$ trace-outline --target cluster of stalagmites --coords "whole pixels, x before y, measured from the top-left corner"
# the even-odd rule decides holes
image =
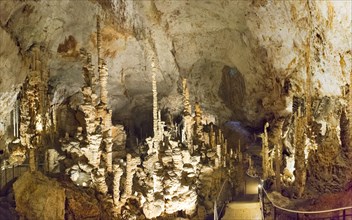
[[[215,198],[210,196],[206,198],[205,194],[214,187],[218,187],[218,184],[212,184],[218,179],[214,178],[209,178],[217,168],[221,168],[222,164],[226,164],[226,142],[219,128],[215,133],[215,126],[211,125],[206,125],[208,131],[205,130],[201,121],[201,112],[199,104],[197,104],[195,116],[192,118],[189,102],[185,101],[185,110],[182,125],[179,131],[177,131],[178,126],[172,126],[165,129],[165,123],[161,121],[159,115],[155,120],[155,136],[146,139],[147,148],[147,152],[141,152],[143,159],[136,170],[136,176],[137,184],[134,188],[143,190],[135,192],[139,199],[140,205],[143,210],[144,215],[148,218],[153,218],[164,215],[172,215],[181,211],[188,216],[195,215],[199,204],[204,205],[205,200],[214,200]],[[183,95],[186,101],[188,96]],[[203,201],[199,202],[201,197],[203,197]]]
[[[100,23],[98,18],[97,46],[98,50],[98,71],[95,73],[91,54],[81,48],[81,57],[84,63],[83,68],[84,85],[81,90],[83,100],[75,108],[75,118],[79,124],[75,126],[76,131],[63,133],[64,129],[59,130],[60,125],[56,106],[50,107],[47,84],[48,78],[48,72],[43,66],[44,55],[40,55],[40,49],[35,48],[32,53],[28,76],[20,96],[20,116],[19,131],[14,132],[15,136],[19,133],[18,138],[10,144],[10,156],[7,162],[11,165],[23,164],[29,154],[29,165],[31,171],[36,171],[40,162],[40,170],[50,174],[64,172],[77,186],[93,188],[100,193],[101,200],[116,218],[133,219],[138,217],[135,209],[139,209],[148,220],[160,216],[178,216],[181,211],[183,217],[197,215],[201,219],[213,211],[213,202],[220,187],[223,176],[214,174],[220,171],[222,167],[229,167],[229,159],[227,153],[227,143],[220,129],[211,123],[204,123],[202,119],[202,111],[199,103],[195,103],[194,112],[192,112],[186,78],[183,82],[184,111],[182,115],[183,120],[179,125],[161,120],[161,113],[158,108],[156,74],[158,70],[158,62],[154,54],[151,62],[153,102],[153,127],[154,135],[148,138],[140,145],[129,151],[124,147],[126,143],[126,136],[122,125],[112,125],[112,111],[107,108],[108,101],[107,86],[108,72],[104,60],[100,58]]]
[[[301,197],[313,192],[336,192],[344,189],[348,189],[352,175],[351,164],[351,129],[347,114],[351,111],[348,107],[348,103],[350,98],[347,93],[340,97],[310,97],[311,103],[307,103],[307,99],[296,97],[294,96],[292,114],[274,120],[271,124],[267,123],[264,128],[264,132],[261,136],[263,141],[262,152],[262,164],[263,170],[262,175],[263,179],[272,179],[276,190],[282,192],[286,195],[292,197]],[[308,104],[311,108],[305,108]]]
[[[37,169],[36,155],[41,151],[43,146],[47,144],[46,133],[51,125],[48,96],[48,83],[49,73],[45,66],[45,60],[43,54],[44,49],[38,46],[34,46],[28,54],[26,58],[26,63],[28,66],[28,75],[18,98],[20,102],[16,101],[15,107],[12,116],[13,116],[14,140],[8,145],[9,157],[5,165],[15,166],[23,163],[28,157],[30,170],[33,171]]]

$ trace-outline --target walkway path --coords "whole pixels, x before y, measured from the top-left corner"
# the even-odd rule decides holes
[[[260,203],[258,197],[258,180],[246,176],[245,180],[246,182],[245,195],[236,198],[230,203],[226,205],[224,216],[220,219],[225,220],[261,220],[262,216],[260,207]]]

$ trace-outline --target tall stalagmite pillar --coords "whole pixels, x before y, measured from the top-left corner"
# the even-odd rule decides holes
[[[108,98],[107,81],[109,76],[107,67],[105,61],[101,57],[101,30],[100,17],[98,14],[97,19],[97,42],[98,64],[98,70],[100,89],[100,103],[98,109],[98,115],[102,120],[101,125],[102,123],[103,140],[102,140],[104,151],[103,157],[105,161],[108,173],[112,171],[112,129],[111,131],[112,123],[111,119],[112,117],[112,111],[108,109],[107,104],[108,106]]]
[[[158,107],[157,90],[156,75],[157,69],[155,61],[155,57],[153,55],[151,63],[152,77],[152,84],[153,102],[153,127],[154,137],[157,138],[158,134],[158,113]]]
[[[203,133],[202,115],[202,111],[200,106],[198,102],[196,102],[195,105],[195,115],[194,119],[195,123],[195,127],[194,132],[195,130],[195,136],[197,143],[198,144],[204,140]]]
[[[30,59],[30,67],[28,76],[25,83],[24,83],[20,98],[21,103],[20,104],[21,119],[20,124],[20,136],[21,144],[27,147],[29,156],[29,162],[30,170],[33,171],[37,170],[37,162],[36,160],[37,148],[43,145],[43,136],[46,128],[48,107],[47,89],[48,73],[43,67],[43,62],[40,55],[40,51],[39,47],[34,47],[31,52]]]
[[[264,126],[264,132],[265,133],[261,134],[262,142],[262,161],[263,177],[262,177],[264,180],[268,178],[269,174],[269,166],[270,168],[269,161],[269,150],[268,137],[267,128],[269,127],[269,123],[267,122]]]
[[[127,154],[126,163],[126,177],[125,188],[123,196],[125,198],[129,198],[132,194],[133,181],[133,177],[136,171],[137,167],[140,163],[141,162],[139,157],[132,158],[132,156],[131,154]]]
[[[183,91],[183,95],[184,111],[184,115],[191,115],[191,107],[189,99],[189,92],[187,84],[187,80],[185,77],[182,81]]]
[[[114,176],[113,181],[113,201],[115,206],[117,206],[119,204],[120,198],[120,184],[121,176],[123,175],[123,171],[122,168],[119,167],[119,165],[114,165],[113,168],[113,172]]]
[[[301,115],[301,110],[299,109],[297,114],[295,116],[295,134],[294,138],[295,152],[295,179],[294,186],[298,197],[302,197],[305,188],[306,180],[306,170],[305,151],[304,153],[305,147],[305,125],[307,124],[307,120],[306,117]]]
[[[192,141],[193,134],[192,130],[193,126],[193,120],[191,116],[192,112],[191,111],[191,107],[189,99],[189,92],[187,84],[187,79],[184,78],[182,82],[183,86],[183,93],[184,111],[183,110],[184,117],[183,115],[185,134],[185,141],[190,152],[193,153],[193,139]]]

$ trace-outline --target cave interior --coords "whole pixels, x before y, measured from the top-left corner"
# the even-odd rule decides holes
[[[266,0],[142,0],[0,0],[0,219],[71,219],[230,219],[311,219],[307,215],[275,214],[273,203],[284,209],[305,211],[342,210],[329,213],[352,220],[352,2],[348,0],[290,0],[286,1]],[[247,206],[243,204],[243,218],[230,211],[242,200],[248,202],[251,195],[256,200]],[[326,213],[317,213],[314,218],[323,218]]]

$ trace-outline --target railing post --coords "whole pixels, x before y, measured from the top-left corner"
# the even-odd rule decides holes
[[[346,209],[344,209],[343,212],[343,220],[346,220]]]
[[[299,220],[299,213],[296,214],[296,219]]]
[[[276,207],[274,205],[274,220],[276,220]]]

